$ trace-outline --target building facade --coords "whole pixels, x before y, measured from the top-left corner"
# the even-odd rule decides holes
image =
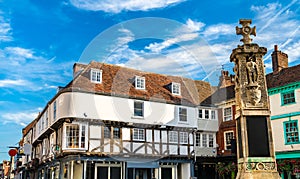
[[[95,62],[91,62],[87,65],[79,64],[74,65],[74,78],[69,84],[59,90],[34,121],[29,124],[23,131],[23,137],[24,145],[32,146],[31,154],[23,156],[23,164],[20,171],[22,178],[45,178],[49,179],[66,178],[141,179],[158,178],[156,179],[186,179],[194,176],[194,160],[196,155],[214,155],[213,151],[216,145],[217,122],[213,122],[213,128],[199,131],[197,120],[199,113],[199,103],[210,95],[210,86],[207,82],[191,80],[185,78],[148,73],[122,67]],[[216,121],[216,111],[211,109],[203,109],[205,121],[207,110],[210,121]],[[201,146],[194,136],[201,136]],[[195,146],[203,148],[196,151]],[[208,90],[200,94],[203,89]]]
[[[274,140],[275,148],[275,152],[277,160],[279,172],[281,172],[282,178],[296,178],[296,176],[300,177],[300,149],[299,130],[300,108],[300,65],[288,67],[288,55],[278,50],[276,45],[272,54],[273,72],[267,75],[267,80],[271,111],[271,121]]]

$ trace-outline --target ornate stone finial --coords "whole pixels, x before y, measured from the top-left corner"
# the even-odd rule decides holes
[[[240,19],[239,22],[242,26],[240,29],[237,25],[236,28],[236,34],[238,35],[242,35],[243,37],[244,38],[239,41],[241,41],[245,44],[251,44],[252,40],[250,37],[250,35],[252,35],[256,36],[256,27],[255,25],[252,29],[250,26],[251,22],[252,23],[251,19]]]

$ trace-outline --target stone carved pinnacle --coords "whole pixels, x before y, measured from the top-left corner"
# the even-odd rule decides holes
[[[252,23],[251,19],[240,19],[239,22],[242,26],[240,29],[237,25],[236,28],[236,33],[237,35],[241,35],[244,37],[239,41],[241,41],[245,44],[251,44],[252,40],[250,37],[250,35],[252,35],[256,36],[256,27],[255,25],[252,29],[250,26],[251,22]]]

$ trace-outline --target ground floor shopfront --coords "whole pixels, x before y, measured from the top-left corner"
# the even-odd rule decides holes
[[[40,164],[36,170],[25,168],[18,173],[18,178],[23,179],[96,179],[190,179],[194,174],[194,162],[190,159],[161,159],[157,160],[145,159],[138,159],[131,158],[120,160],[114,158],[92,157],[68,157],[47,162]]]

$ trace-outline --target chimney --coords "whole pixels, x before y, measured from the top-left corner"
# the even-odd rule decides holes
[[[77,63],[75,63],[73,66],[73,78],[74,78],[88,65]]]
[[[282,69],[287,68],[288,68],[288,56],[287,54],[280,51],[278,51],[278,46],[276,45],[274,45],[274,50],[272,54],[272,63],[273,73],[277,73],[281,71]]]
[[[221,75],[219,79],[219,88],[221,88],[229,86],[234,85],[234,75],[229,75],[229,72],[227,71],[222,70],[221,73]]]

